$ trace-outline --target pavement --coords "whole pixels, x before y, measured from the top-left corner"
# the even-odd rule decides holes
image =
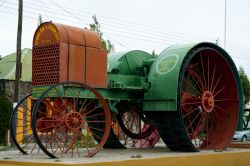
[[[177,152],[171,152],[165,147],[161,146],[157,146],[157,147],[145,149],[134,149],[130,148],[126,149],[104,149],[97,153],[94,157],[90,158],[82,156],[83,157],[79,157],[68,155],[64,156],[63,158],[51,159],[41,151],[38,153],[37,151],[32,153],[33,154],[25,155],[21,154],[17,149],[10,149],[6,151],[0,151],[0,165],[8,163],[26,162],[33,163],[34,166],[37,163],[68,164],[72,165],[94,163],[102,163],[113,162],[133,160],[154,159],[160,159],[177,157],[183,158],[192,156],[196,157],[203,156],[215,156],[224,154],[230,158],[230,156],[237,156],[234,154],[239,154],[239,156],[244,156],[241,154],[248,154],[250,159],[250,149],[246,149],[230,148],[227,149],[222,152],[216,152],[212,150],[206,150],[198,152],[191,153]]]

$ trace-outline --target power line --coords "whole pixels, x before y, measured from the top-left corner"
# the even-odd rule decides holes
[[[109,34],[109,35],[105,34],[109,39],[111,35],[119,37],[128,38],[134,40],[139,40],[149,42],[156,44],[165,45],[168,43],[173,42],[173,43],[178,41],[178,43],[183,42],[181,43],[185,43],[185,41],[194,41],[193,37],[180,36],[176,37],[175,35],[171,34],[166,34],[159,31],[152,31],[152,29],[148,31],[144,28],[140,29],[140,30],[132,28],[134,27],[132,26],[126,26],[126,29],[122,26],[126,24],[118,24],[121,26],[117,26],[117,24],[110,24],[102,21],[105,17],[101,17],[101,21],[101,25],[104,25],[103,29],[112,31],[114,32],[105,32]],[[82,23],[82,19],[78,17],[74,16],[73,12],[71,12],[67,10],[63,10],[64,7],[61,6],[60,11],[58,8],[58,12],[59,11],[65,12],[71,15],[69,16],[62,14],[59,15],[61,16],[66,16],[62,19],[62,18],[44,14],[43,16],[50,18],[54,18],[55,19],[68,21],[78,23],[76,24],[80,24]],[[120,45],[123,45],[124,48],[129,48],[129,47],[113,39],[112,40]],[[26,5],[27,8],[41,10],[43,9],[35,8],[33,3],[32,7]],[[27,13],[35,14],[39,14],[41,13],[29,11],[24,11]],[[65,19],[65,17],[70,18],[74,17],[73,18],[78,20],[80,21],[74,21],[70,19]],[[238,48],[236,52],[240,53],[245,54],[244,51],[240,51]],[[48,13],[57,14],[59,14],[52,11],[47,11]],[[27,18],[37,19],[34,17],[30,17],[30,15],[27,17],[28,16],[24,16]],[[231,50],[235,51],[229,47],[229,50]],[[149,27],[144,25],[142,25],[147,28]],[[17,9],[13,8],[11,9],[15,10]],[[16,4],[12,2],[11,2],[9,3]],[[25,3],[32,4],[28,2],[27,2]],[[7,6],[6,8],[11,8]],[[139,33],[134,33],[134,32],[138,32]],[[110,28],[108,27],[112,27],[112,29]],[[81,15],[84,16],[85,18],[85,15]],[[197,38],[196,41],[198,41]],[[154,32],[159,32],[157,33]]]
[[[162,28],[157,27],[151,27],[147,25],[144,25],[127,21],[122,20],[122,21],[117,19],[104,16],[102,16],[101,19],[100,19],[103,25],[112,26],[110,27],[117,26],[115,27],[130,29],[134,31],[135,29],[139,29],[142,31],[146,31],[146,33],[150,32],[157,33],[161,35],[164,33],[169,32],[171,31],[163,29],[161,30],[163,31],[159,30]],[[205,40],[209,40],[210,41],[215,39],[201,37],[199,36],[194,36],[196,37],[189,35],[185,34],[172,31],[170,32],[175,34],[170,34],[176,36],[183,38],[195,39],[200,38],[201,38]],[[86,12],[75,9],[74,10],[73,12],[71,12],[71,15],[73,15],[73,13],[78,13],[76,14],[84,17],[88,17],[87,16],[82,14],[83,12],[86,13]],[[57,8],[47,7],[45,8],[48,9],[53,9],[53,11]],[[128,22],[130,25],[124,24],[124,22]],[[36,5],[39,6],[44,6],[44,4],[42,5]],[[80,11],[81,13],[76,12],[76,11]],[[131,26],[131,23],[132,25],[136,25],[135,26]],[[28,2],[26,2],[29,4],[32,4]],[[72,8],[68,8],[71,9],[73,10],[74,9]],[[52,12],[48,10],[46,10],[49,12]],[[107,21],[103,21],[105,20],[105,17]],[[109,24],[112,23],[114,24]],[[139,28],[137,27],[140,26]],[[59,11],[61,11],[60,9]],[[79,20],[79,17],[78,18]],[[155,30],[152,30],[153,29]]]
[[[4,5],[7,1],[8,0],[4,0],[0,5],[0,7]]]
[[[80,24],[80,22],[78,21],[74,21],[70,19],[64,19],[57,17],[48,15],[44,15],[43,13],[43,16],[56,19],[61,20],[63,20],[73,22]],[[24,11],[24,13],[28,13],[38,15],[39,13],[34,12],[30,11],[26,11],[28,10]],[[11,7],[5,6],[5,8],[12,9],[10,10],[16,11],[16,9]],[[36,17],[35,19],[37,19]]]
[[[108,33],[110,34],[117,35],[132,39],[137,39],[145,41],[149,41],[151,42],[164,44],[166,43],[162,43],[165,42],[174,42],[177,40],[170,40],[159,38],[156,40],[155,41],[155,36],[152,40],[152,36],[146,36],[140,35],[133,33],[125,33],[131,36],[124,35],[124,33],[123,32],[119,33],[119,31],[115,33]],[[62,20],[62,19],[61,18],[47,15],[43,15],[43,16],[53,18],[60,20]],[[28,11],[27,10],[23,12],[33,14],[37,14],[39,13]],[[63,20],[67,21],[76,22],[74,23],[79,23],[81,22],[75,21],[73,21],[69,19],[63,19]],[[15,8],[13,8],[6,6],[6,8],[13,10],[15,10]],[[139,37],[135,37],[136,34]],[[121,43],[117,41],[116,41],[116,43]],[[106,36],[108,36],[107,33]],[[164,41],[162,42],[160,42],[160,41]],[[128,46],[125,47],[128,48]],[[109,30],[111,30],[110,28]],[[183,43],[183,40],[182,41]],[[124,45],[123,46],[124,48]]]
[[[149,39],[147,38],[151,36],[143,35],[145,36],[141,35],[137,35],[136,33],[129,33],[122,31],[118,31],[115,33],[109,33],[113,35],[121,36],[132,39],[136,39],[146,41],[157,43],[163,44],[167,44],[166,43],[162,43],[165,42],[176,42],[176,40],[181,40],[182,43],[185,41],[180,39],[175,38],[175,40],[168,40],[170,39],[166,40],[166,39],[164,40],[160,38],[156,39],[158,40],[153,40],[156,38],[149,38]],[[61,18],[48,15],[44,15],[44,16],[57,19],[62,20]],[[38,13],[27,11],[25,11],[25,12],[33,14],[38,14]],[[72,20],[68,19],[62,19],[64,20],[73,22]],[[15,8],[7,7],[5,8],[7,8],[15,10]],[[126,33],[130,35],[131,36],[123,35]],[[30,17],[35,19],[37,18],[34,17]],[[77,21],[76,21],[76,23],[81,23]],[[162,42],[160,42],[160,41],[164,41]],[[110,30],[112,29],[107,29]],[[13,14],[12,12],[11,14]],[[104,29],[106,29],[105,27]],[[138,36],[135,36],[136,35]]]
[[[1,13],[14,15],[17,16],[17,13],[13,13],[8,11],[2,11],[0,10]],[[27,16],[28,15],[24,15],[25,18],[34,19],[38,20],[36,19],[38,18]]]
[[[30,6],[24,5],[24,8],[34,9],[35,10],[44,11],[44,8],[37,8],[33,6]],[[53,11],[48,11],[48,13],[56,14],[56,15],[60,14],[60,16],[63,16],[72,18],[72,15],[71,17],[67,15],[63,14]],[[13,5],[17,5],[17,3],[10,2],[7,4]],[[8,6],[6,6],[6,8],[11,8]],[[61,11],[63,10],[58,10]],[[63,13],[65,13],[64,11]]]
[[[130,48],[124,44],[121,44],[123,43],[116,41],[113,37],[112,39],[109,35],[108,39],[109,38],[113,41],[125,48],[128,49]],[[42,14],[44,15],[42,16],[53,18],[60,20],[62,20],[61,18],[47,15]],[[39,14],[31,11],[27,11],[27,10],[23,12],[33,14]],[[12,10],[16,10],[17,9],[10,7],[6,6],[4,7]],[[62,19],[67,21],[74,22],[73,20],[68,19]],[[76,18],[76,19],[81,21],[81,19],[77,17],[73,17],[75,18]],[[18,15],[15,13],[7,12],[11,14]],[[75,21],[75,23],[81,23],[78,21],[77,22]],[[105,36],[108,36],[106,33]],[[2,12],[1,10],[0,12]],[[33,16],[32,18],[34,18]]]
[[[178,32],[168,30],[160,28],[161,27],[157,27],[146,25],[140,24],[135,22],[124,20],[119,19],[111,17],[109,17],[102,15],[98,14],[96,15],[101,16],[102,19],[107,19],[108,22],[112,21],[116,21],[116,23],[119,22],[120,24],[126,22],[130,24],[133,24],[141,27],[150,29],[150,30],[154,29],[155,30],[161,30],[165,32],[167,31],[170,32],[178,34],[190,36],[192,36],[191,35]],[[86,13],[91,14],[88,12],[84,11],[73,8],[68,8],[66,9],[70,9],[72,10],[76,13],[80,15],[79,13]],[[193,36],[195,36],[197,38],[205,38],[203,37],[192,35]],[[213,40],[211,37],[209,40]],[[122,24],[125,25],[127,26],[127,24]],[[78,11],[80,12],[75,12]]]
[[[118,29],[124,28],[122,29],[128,29],[128,27],[132,28],[132,26],[126,26],[128,25],[123,23],[126,22],[130,24],[141,26],[143,26],[144,27],[140,30],[142,31],[146,29],[144,28],[150,28],[151,31],[148,32],[152,32],[152,29],[154,29],[153,33],[154,31],[155,33],[158,29],[162,29],[158,27],[154,27],[147,25],[145,25],[129,21],[105,16],[101,15],[99,15],[103,17],[101,17],[100,22],[105,25],[113,28],[114,27],[119,27],[117,26],[118,24],[121,25]],[[182,33],[171,31],[172,32],[183,35],[178,37],[182,38],[177,40],[183,40],[184,37],[185,39],[185,41],[193,41],[190,39],[194,38],[197,40],[198,37],[200,41],[200,38],[204,40],[204,39],[209,41],[213,41],[215,39],[206,39],[202,37],[198,36],[191,35],[193,36]],[[91,13],[80,10],[72,8],[65,7],[65,9],[69,9],[73,10],[73,12],[69,12],[74,15],[73,13],[77,13],[77,15],[80,15],[86,17],[88,16],[82,14],[82,13],[86,13],[90,14]],[[53,7],[50,6],[46,7],[46,10],[51,13],[56,13],[48,10],[49,9],[54,9],[52,10],[62,11],[62,9],[60,9]],[[44,10],[44,4],[46,4],[44,1],[44,3],[40,1],[35,1],[37,2],[36,5],[39,6],[43,7]],[[31,8],[33,7],[34,9],[34,3],[28,2],[24,2],[27,4],[33,5]],[[112,22],[115,24],[108,24],[104,21],[102,21],[106,19],[109,23]],[[164,34],[166,31],[170,32],[169,30],[165,30],[164,28]],[[130,29],[134,31],[135,29],[136,28],[132,29]],[[162,36],[162,32],[160,30],[160,32]],[[169,33],[168,36],[168,37],[171,36]],[[174,38],[173,35],[172,36],[172,38]],[[9,2],[12,3],[14,2]],[[184,36],[185,34],[185,38]],[[125,26],[127,27],[124,27]],[[186,37],[187,36],[189,37]]]
[[[87,25],[89,24],[85,22],[76,16],[74,15],[63,7],[55,2],[56,1],[50,0],[49,1],[51,2],[55,5],[62,9],[63,10],[67,13],[71,15],[73,17],[79,20],[85,24]]]
[[[83,21],[78,17],[77,17],[70,12],[60,5],[59,5],[55,2],[52,0],[48,0],[57,6],[61,8],[66,12],[68,13],[73,17],[81,21]],[[126,48],[129,48],[123,44],[122,44],[119,42],[109,37],[109,38],[122,46]],[[88,25],[87,22],[86,24]],[[107,36],[107,35],[106,34],[106,36]]]
[[[102,26],[103,25],[104,25],[108,27],[112,27],[112,32],[116,27],[118,28],[116,30],[116,31],[120,31],[121,28],[128,30],[134,31],[138,32],[139,34],[135,34],[138,35],[142,36],[141,34],[144,34],[144,32],[147,34],[149,34],[153,36],[153,37],[157,37],[162,38],[160,37],[166,38],[162,35],[166,35],[167,37],[168,38],[175,39],[179,41],[189,41],[194,42],[192,41],[197,41],[197,39],[193,40],[195,39],[192,37],[182,37],[184,36],[173,37],[173,35],[166,34],[162,34],[162,31],[160,35],[156,35],[155,32],[157,31],[152,31],[155,33],[152,33],[145,31],[145,29],[140,30],[129,28],[126,26],[126,28],[122,27],[118,27],[117,26],[117,23],[115,27],[113,24],[107,24],[106,22],[102,22],[103,17],[101,17]],[[28,6],[27,7],[35,9],[41,10],[43,9],[35,8],[34,7],[34,3],[32,3],[33,5],[32,7]],[[50,13],[57,14],[57,13],[51,11],[47,11]],[[65,15],[63,16],[70,17],[66,15]],[[29,4],[32,4],[28,2],[26,2]],[[129,31],[130,35],[132,33]],[[50,17],[52,16],[48,16],[46,17]],[[79,16],[77,19],[79,20]],[[107,29],[109,28],[104,27]],[[200,38],[198,41],[201,40]],[[62,16],[62,14],[59,15]],[[81,18],[80,21],[82,21]],[[72,16],[72,11],[71,14]],[[204,40],[203,37],[202,39]],[[38,0],[37,2],[39,2]],[[13,4],[15,4],[14,2]],[[59,11],[61,11],[60,9]],[[57,17],[56,19],[58,19]],[[145,25],[144,27],[146,27]],[[126,31],[125,33],[127,33]]]
[[[110,36],[111,35],[128,38],[131,39],[135,40],[139,40],[147,42],[156,43],[162,45],[166,45],[171,42],[172,43],[176,41],[169,40],[164,42],[162,42],[158,40],[159,41],[144,39],[146,38],[137,37],[125,35],[122,33],[109,33],[110,35],[106,35],[105,33],[105,36],[111,39],[116,43],[122,46],[123,47],[128,49],[129,47],[125,45],[120,42],[119,42]],[[0,12],[13,14],[14,15],[18,15],[15,13],[13,13],[5,11],[0,11]],[[248,58],[236,56],[232,56],[237,58],[240,59],[248,59]],[[25,15],[24,17],[29,18],[36,20],[36,18],[34,17],[30,17],[30,15],[28,16]],[[238,50],[236,51],[232,49],[229,49],[230,53],[231,51],[238,52],[240,51]],[[55,17],[55,18],[60,19],[62,18]],[[31,13],[35,13],[33,12],[28,12]],[[78,21],[77,23],[79,23]]]
[[[250,58],[248,57],[244,57],[239,54],[239,50],[235,50],[228,48],[228,51],[230,55],[234,58],[245,60],[250,60]],[[121,36],[124,37],[136,40],[139,40],[144,41],[146,40],[143,39],[134,37],[130,37],[125,35],[110,33],[110,34],[121,37]],[[129,47],[114,39],[109,35],[104,34],[106,37],[111,39],[116,43],[120,45],[125,48],[129,49]],[[167,43],[160,42],[148,40],[147,39],[146,42],[158,43],[156,44],[164,45],[164,47]],[[17,13],[13,13],[8,11],[1,11],[0,9],[0,12],[4,13],[8,13],[13,15],[17,15]],[[38,19],[37,18],[25,15],[24,16],[25,18],[29,18],[34,20]],[[60,19],[59,17],[58,19]]]

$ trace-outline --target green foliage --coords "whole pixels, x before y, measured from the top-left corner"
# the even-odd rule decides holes
[[[0,131],[0,144],[4,145],[6,144],[5,135],[9,127],[9,120],[11,115],[12,109],[12,104],[6,97],[0,96],[0,120],[1,124]]]
[[[101,30],[101,26],[97,19],[96,15],[95,15],[91,18],[93,18],[94,23],[92,23],[89,25],[91,30],[95,31],[99,36],[101,38],[102,46],[103,49],[107,50],[108,53],[111,53],[115,51],[114,46],[111,42],[111,41],[107,39],[106,41],[103,37],[103,34]]]
[[[96,146],[94,138],[93,138],[92,134],[87,132],[88,133],[84,134],[84,139],[81,139],[77,140],[76,145],[78,148],[89,148],[94,147]]]
[[[250,83],[248,78],[244,71],[244,70],[240,65],[239,70],[239,72],[238,70],[240,78],[243,90],[244,100],[244,106],[246,106],[246,105],[250,100]]]

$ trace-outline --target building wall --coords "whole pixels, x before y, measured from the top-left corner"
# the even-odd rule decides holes
[[[5,95],[5,80],[0,80],[0,95]]]
[[[14,93],[14,80],[0,80],[0,94],[4,95],[9,99],[12,101],[13,101]],[[22,82],[21,80],[20,84],[20,88],[19,89],[20,93],[20,97],[19,100],[23,98],[27,95],[31,93],[32,91],[32,83],[30,82]]]

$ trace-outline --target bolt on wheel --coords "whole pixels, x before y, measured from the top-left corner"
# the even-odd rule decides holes
[[[74,82],[65,82],[53,85],[44,92],[38,100],[34,108],[32,119],[32,130],[39,146],[46,154],[52,158],[58,157],[77,156],[86,156],[91,157],[101,150],[107,139],[110,131],[111,123],[111,115],[105,100],[96,90],[87,85]],[[94,127],[97,123],[98,128]],[[37,109],[42,107],[45,109]],[[95,131],[97,132],[91,132],[91,130]]]

